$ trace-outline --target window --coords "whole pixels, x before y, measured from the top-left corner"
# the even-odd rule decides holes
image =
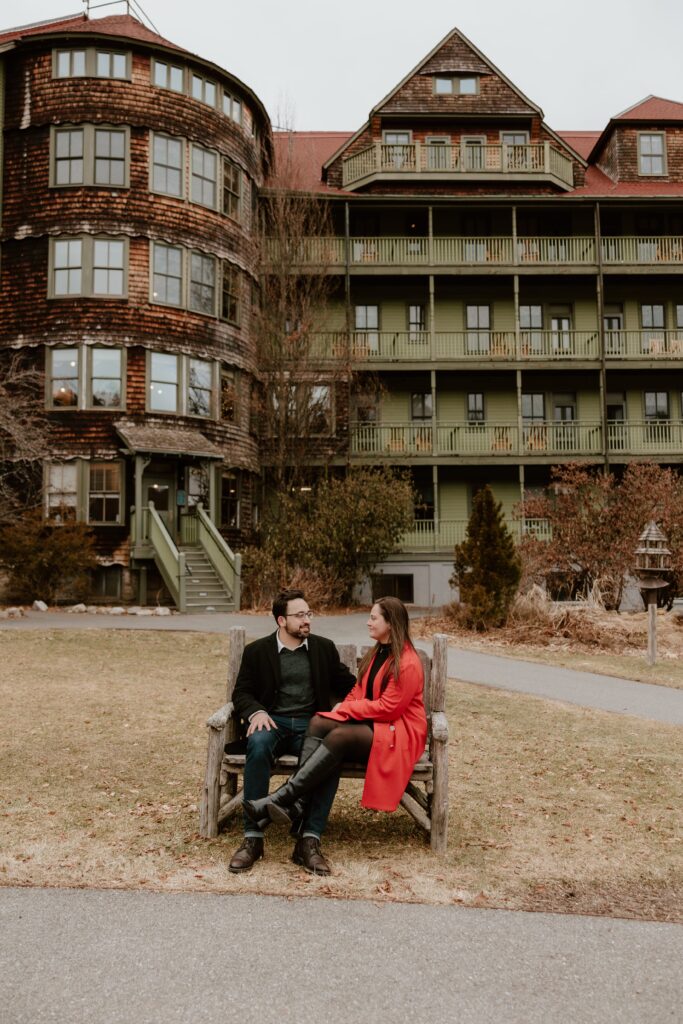
[[[152,301],[173,306],[182,306],[183,251],[180,247],[170,246],[160,243],[155,243],[153,249],[153,270]]]
[[[238,124],[242,124],[243,120],[243,109],[241,101],[236,97],[224,90],[223,97],[223,113]]]
[[[214,257],[193,251],[190,256],[189,307],[193,311],[210,315],[215,315],[216,291],[216,262]]]
[[[217,92],[215,83],[195,73],[191,74],[191,89],[190,93],[192,97],[212,107],[216,107],[216,98]]]
[[[57,298],[76,296],[109,297],[116,298],[124,297],[127,289],[127,240],[85,236],[78,239],[50,239],[50,297]]]
[[[411,131],[383,131],[382,164],[383,169],[410,169],[414,167],[415,153],[411,143]]]
[[[665,309],[663,304],[641,304],[641,346],[643,353],[658,354],[665,350]]]
[[[223,213],[236,220],[240,220],[241,178],[241,171],[237,164],[227,158],[223,158]]]
[[[131,56],[129,52],[120,52],[87,48],[78,49],[62,49],[53,51],[53,77],[57,78],[88,77],[127,80],[131,79]]]
[[[566,354],[571,352],[572,348],[571,321],[571,315],[569,310],[556,309],[551,312],[551,336],[552,350],[554,354]]]
[[[96,77],[119,79],[125,79],[129,77],[127,54],[118,52],[96,51]]]
[[[182,67],[173,65],[156,59],[152,61],[152,81],[155,86],[177,92],[184,92],[184,72]]]
[[[222,527],[240,528],[240,481],[236,473],[223,473],[221,479],[220,518]]]
[[[193,144],[191,151],[191,184],[190,197],[193,202],[215,209],[217,204],[218,188],[218,161],[217,154]]]
[[[523,355],[543,353],[543,311],[541,305],[519,305],[519,314],[522,348]]]
[[[478,93],[479,89],[479,78],[475,75],[449,76],[442,76],[438,75],[434,77],[434,93],[437,95],[474,95]]]
[[[621,306],[617,304],[606,304],[604,309],[603,322],[603,326],[605,338],[605,355],[623,355],[625,340],[622,335],[623,321],[623,311]]]
[[[422,305],[408,305],[408,320],[409,340],[412,342],[422,342],[426,340],[424,336],[426,331],[426,326],[425,307]]]
[[[428,136],[425,141],[427,146],[428,160],[428,166],[430,170],[446,170],[451,169],[451,139],[447,136]]]
[[[522,393],[523,442],[527,451],[545,451],[547,447],[547,435],[545,423],[545,397],[543,393]]]
[[[485,152],[486,138],[482,136],[463,136],[461,140],[462,154],[462,159],[465,171],[480,171],[485,169]]]
[[[545,407],[545,398],[543,393],[526,393],[522,395],[522,416],[525,422],[533,423],[534,422],[543,422],[545,418],[544,405]]]
[[[530,164],[531,154],[528,147],[529,137],[528,132],[501,132],[500,138],[501,144],[505,148],[502,155],[504,171],[512,171],[519,170],[526,171],[532,169]]]
[[[211,416],[212,396],[212,376],[213,368],[211,363],[198,359],[190,358],[188,362],[188,374],[186,404],[187,414],[197,416],[207,417]]]
[[[154,133],[152,140],[152,182],[151,186],[153,191],[180,198],[183,196],[183,182],[184,140]]]
[[[68,463],[52,463],[47,466],[46,497],[46,515],[48,519],[56,523],[68,521],[75,521],[77,517],[78,491],[78,465],[75,461]]]
[[[107,463],[94,462],[90,464],[88,516],[89,523],[116,524],[121,523],[121,468],[119,462]]]
[[[379,307],[375,305],[356,305],[354,310],[355,316],[355,328],[356,336],[355,341],[358,355],[369,354],[377,354],[379,350]]]
[[[51,368],[49,404],[55,408],[71,408],[78,407],[79,393],[79,350],[75,348],[56,348],[49,350],[48,354]]]
[[[666,174],[666,160],[665,133],[661,132],[654,133],[640,132],[638,136],[638,154],[639,174],[653,176]]]
[[[468,423],[473,424],[483,423],[485,419],[484,410],[484,397],[483,393],[468,393],[467,398],[467,417]]]
[[[487,354],[490,350],[490,307],[486,305],[466,305],[466,325],[467,329],[466,348],[467,354]]]
[[[220,385],[221,389],[220,396],[220,416],[223,421],[228,422],[236,422],[236,393],[235,374],[231,371],[221,371]]]
[[[645,418],[651,420],[669,420],[669,394],[665,391],[644,392],[644,398]]]
[[[90,354],[89,396],[91,405],[97,408],[119,408],[122,404],[122,353],[120,349],[99,347],[91,349]]]
[[[148,405],[151,411],[178,412],[178,391],[179,379],[178,356],[165,353],[157,353],[153,352],[150,356],[150,383],[149,387],[150,397]]]
[[[332,395],[330,385],[326,384],[308,386],[304,386],[299,389],[298,399],[307,404],[308,418],[308,427],[311,435],[329,435],[332,431]]]
[[[427,392],[413,393],[411,395],[411,420],[418,421],[431,420],[433,408],[432,395],[431,391]]]
[[[221,318],[239,327],[241,317],[241,290],[242,276],[240,271],[231,264],[224,262],[222,268],[221,311]]]
[[[361,392],[354,395],[355,417],[358,422],[364,424],[373,424],[377,423],[379,419],[378,398],[377,394],[373,392]]]
[[[51,139],[53,157],[51,167],[51,185],[55,187],[86,185],[100,185],[112,187],[128,187],[128,162],[129,140],[128,129],[117,129],[103,128],[87,125],[76,128],[53,129]]]

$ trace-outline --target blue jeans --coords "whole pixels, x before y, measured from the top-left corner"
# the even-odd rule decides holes
[[[272,767],[279,756],[286,754],[294,754],[298,756],[310,719],[306,718],[293,718],[271,715],[278,728],[269,730],[261,729],[248,736],[244,778],[244,800],[255,800],[264,798],[268,793]],[[306,802],[306,809],[300,834],[321,837],[326,825],[339,783],[339,773],[335,772],[311,793]],[[262,833],[248,816],[244,815],[244,836],[263,837]]]

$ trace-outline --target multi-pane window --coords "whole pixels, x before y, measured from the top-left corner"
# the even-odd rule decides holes
[[[221,480],[221,526],[228,527],[238,528],[240,524],[239,517],[239,479],[235,473],[223,473]]]
[[[61,49],[53,51],[53,77],[58,78],[89,77],[129,80],[131,76],[131,60],[130,53],[104,50],[89,48]]]
[[[51,365],[50,386],[50,404],[57,408],[71,408],[78,407],[79,393],[79,350],[75,348],[54,348],[49,352]]]
[[[79,239],[72,239],[68,240],[55,240],[53,244],[53,291],[56,296],[78,295],[82,293],[83,261],[83,242]]]
[[[238,124],[242,124],[243,118],[243,109],[241,101],[236,97],[224,90],[223,97],[223,113]]]
[[[57,187],[83,185],[100,185],[112,187],[123,187],[127,186],[129,138],[127,129],[102,128],[86,125],[81,127],[55,129],[52,136],[52,184]]]
[[[425,391],[423,392],[413,392],[411,395],[411,419],[415,421],[431,420],[433,407],[432,395],[431,391]]]
[[[553,353],[567,353],[571,351],[572,344],[571,325],[571,316],[569,311],[555,310],[551,315],[551,337]]]
[[[236,418],[236,391],[235,376],[233,372],[225,370],[221,372],[220,387],[220,415],[222,420],[229,422],[235,422]]]
[[[121,477],[120,464],[116,462],[110,463],[90,463],[88,517],[90,523],[117,524],[121,522]]]
[[[118,408],[122,405],[122,354],[121,349],[98,347],[92,349],[90,355],[90,372],[89,389],[92,407]]]
[[[152,297],[154,302],[175,306],[182,306],[183,256],[183,251],[180,247],[172,246],[161,243],[155,243],[153,249]]]
[[[51,239],[50,244],[51,276],[50,281],[50,295],[58,298],[76,295],[121,298],[126,294],[127,240],[86,237],[78,239]]]
[[[653,420],[669,420],[669,393],[665,391],[648,391],[644,393],[644,409],[646,419]]]
[[[239,325],[241,317],[241,273],[237,268],[228,263],[224,262],[222,266],[221,311],[221,318],[235,325]]]
[[[159,134],[154,134],[152,144],[152,190],[179,198],[183,197],[183,170],[184,140]]]
[[[191,159],[191,191],[190,195],[192,202],[213,208],[217,206],[218,170],[218,159],[216,153],[193,144]]]
[[[543,311],[541,305],[519,305],[519,317],[523,354],[538,353],[543,352],[543,336],[542,332],[543,322]]]
[[[96,51],[96,77],[119,79],[125,79],[129,77],[128,68],[128,61],[126,53],[103,51]]]
[[[178,412],[179,379],[179,356],[170,354],[152,352],[150,358],[149,407],[151,411]]]
[[[189,415],[208,417],[211,415],[212,379],[212,364],[204,360],[190,358],[188,362],[187,392],[186,399],[186,408]]]
[[[467,393],[467,419],[469,424],[483,423],[485,418],[484,411],[484,397],[483,393]]]
[[[216,98],[217,92],[215,83],[195,73],[191,74],[191,96],[196,99],[212,107],[216,107]]]
[[[659,132],[653,133],[643,132],[638,134],[638,151],[639,171],[640,175],[664,175],[666,171],[665,133]]]
[[[524,393],[522,396],[522,416],[525,422],[531,423],[544,421],[545,417],[545,397],[543,393]]]
[[[92,295],[123,296],[125,283],[124,272],[125,246],[123,241],[108,239],[95,239],[93,249],[93,282]]]
[[[155,86],[178,92],[184,92],[184,72],[182,67],[158,60],[154,59],[152,62],[152,81]]]
[[[78,466],[76,462],[68,463],[52,463],[47,466],[46,495],[46,512],[47,518],[57,523],[76,520],[78,497]]]
[[[641,304],[641,345],[643,352],[656,353],[664,350],[665,330],[665,309],[663,304]]]
[[[332,397],[330,385],[326,384],[319,384],[314,386],[299,388],[298,400],[307,403],[309,433],[313,435],[326,435],[331,433],[332,427]]]
[[[379,305],[356,305],[354,310],[355,320],[355,331],[361,334],[361,338],[357,338],[356,343],[360,342],[362,349],[371,353],[376,353],[379,349]]]
[[[189,307],[193,311],[211,315],[215,315],[216,301],[216,261],[214,257],[193,251],[190,255]]]
[[[437,95],[473,95],[477,94],[479,81],[478,76],[444,76],[438,75],[434,77],[434,93]]]
[[[425,306],[421,305],[411,305],[408,306],[408,321],[409,337],[411,342],[420,341],[424,340],[424,334],[426,330]]]
[[[466,326],[467,330],[466,345],[468,354],[488,353],[490,349],[490,307],[486,305],[473,305],[466,305]]]
[[[223,158],[223,213],[237,220],[240,220],[241,176],[241,171],[238,165],[228,158]]]

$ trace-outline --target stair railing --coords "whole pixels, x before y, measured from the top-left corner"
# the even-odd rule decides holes
[[[197,526],[197,539],[221,581],[232,598],[236,612],[240,609],[241,589],[241,554],[233,552],[204,509],[202,504],[198,503],[195,507]]]
[[[150,499],[147,508],[142,508],[143,518],[143,536],[147,538],[153,549],[155,560],[165,584],[170,594],[179,611],[184,613],[187,607],[186,590],[186,556],[176,546],[159,514]]]

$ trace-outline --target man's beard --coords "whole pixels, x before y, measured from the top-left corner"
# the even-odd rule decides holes
[[[292,630],[286,627],[286,631],[292,638],[304,639],[308,637],[310,632],[310,624],[306,622],[299,624],[295,630]]]

